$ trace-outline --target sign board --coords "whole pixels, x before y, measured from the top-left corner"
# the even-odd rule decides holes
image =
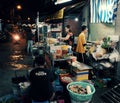
[[[62,9],[51,15],[50,14],[47,18],[47,21],[51,20],[62,19],[63,19],[64,12],[64,8],[62,8]]]

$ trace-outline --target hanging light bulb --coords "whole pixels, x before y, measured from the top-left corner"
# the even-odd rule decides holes
[[[78,21],[78,18],[76,16],[75,21]]]

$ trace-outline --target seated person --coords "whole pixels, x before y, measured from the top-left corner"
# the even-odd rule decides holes
[[[33,69],[30,73],[29,78],[31,83],[30,88],[30,96],[32,100],[32,103],[49,103],[49,100],[53,99],[55,95],[52,85],[53,79],[54,81],[54,75],[51,69],[46,69],[45,66],[45,58],[43,56],[39,56],[35,58],[35,69]]]

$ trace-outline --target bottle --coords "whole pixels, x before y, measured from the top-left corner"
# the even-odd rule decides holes
[[[91,89],[89,85],[86,86],[87,94],[90,94],[91,93]]]
[[[72,54],[72,48],[73,47],[69,46],[68,51],[69,54]]]

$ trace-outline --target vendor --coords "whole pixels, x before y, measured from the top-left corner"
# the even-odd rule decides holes
[[[84,62],[85,64],[85,60],[86,54],[85,55],[86,50],[85,45],[86,47],[86,35],[88,31],[88,30],[87,26],[83,25],[82,28],[82,32],[79,34],[77,44],[76,51],[78,54],[78,61],[80,62]]]
[[[43,102],[45,103],[49,103],[49,100],[53,99],[53,98],[55,95],[54,90],[53,92],[52,82],[54,79],[54,75],[52,71],[51,73],[51,69],[46,69],[45,66],[45,58],[43,56],[39,56],[35,58],[35,69],[33,69],[30,73],[30,78],[29,76],[31,84],[30,87],[31,87],[30,90],[30,96],[32,100],[32,103],[39,103]]]
[[[62,37],[61,40],[65,42],[67,42],[65,43],[73,47],[74,43],[74,35],[71,30],[70,25],[66,25],[65,27],[66,37]]]

